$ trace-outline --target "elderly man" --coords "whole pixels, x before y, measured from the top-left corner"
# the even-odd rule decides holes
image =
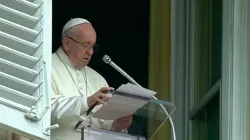
[[[111,87],[109,87],[105,79],[93,69],[87,66],[90,61],[95,49],[96,37],[96,33],[90,22],[85,19],[79,18],[75,18],[67,22],[64,27],[62,33],[62,45],[52,56],[52,89],[52,114],[51,118],[52,124],[59,124],[60,127],[56,129],[51,131],[51,139],[66,140],[76,140],[81,138],[81,134],[75,130],[75,126],[78,121],[83,121],[83,124],[88,124],[89,118],[86,113],[90,106],[98,102],[98,106],[97,106],[92,110],[95,111],[99,109],[110,97],[105,94],[106,91],[115,90]],[[132,120],[132,116],[128,116],[117,120],[104,120],[92,118],[92,127],[107,129],[120,132],[125,132],[127,128],[131,125]]]

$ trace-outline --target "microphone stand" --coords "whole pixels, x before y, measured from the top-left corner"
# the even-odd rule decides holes
[[[143,87],[138,83],[124,71],[117,65],[114,63],[108,55],[104,55],[103,57],[103,61],[107,64],[108,64],[118,71],[120,73],[132,83],[139,86],[139,87]],[[160,105],[166,115],[169,119],[172,127],[172,130],[173,140],[176,140],[175,129],[173,122],[171,117],[165,108],[161,103]],[[150,138],[150,140],[163,125],[167,120],[167,117],[161,124]],[[154,96],[152,97],[156,100],[159,100]]]

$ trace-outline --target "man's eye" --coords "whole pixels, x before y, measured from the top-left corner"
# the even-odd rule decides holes
[[[84,48],[88,48],[88,45],[83,45]]]

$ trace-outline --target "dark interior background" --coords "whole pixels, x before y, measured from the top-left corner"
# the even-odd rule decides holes
[[[148,87],[148,60],[149,52],[148,54],[149,42],[149,0],[128,0],[124,1],[114,0],[106,1],[88,0],[76,0],[72,1],[64,0],[53,0],[53,52],[57,50],[61,44],[60,39],[63,26],[69,19],[77,17],[85,18],[90,21],[96,30],[98,38],[97,44],[102,48],[94,54],[89,66],[96,70],[98,72],[106,79],[110,86],[117,88],[121,85],[128,82],[125,78],[111,67],[103,62],[102,58],[105,53],[110,56],[114,62],[124,70],[139,83],[144,87]],[[134,116],[133,124],[129,129],[129,133],[137,135],[146,135],[147,127],[147,121],[145,118]]]

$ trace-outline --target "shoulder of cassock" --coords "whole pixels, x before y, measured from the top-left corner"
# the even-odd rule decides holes
[[[63,77],[71,78],[72,77],[67,77],[68,74],[65,72],[68,72],[65,66],[59,58],[57,54],[55,53],[53,53],[52,56],[52,82],[59,81],[61,80],[59,79],[63,79]],[[101,75],[96,71],[90,67],[88,66],[83,67],[85,68],[86,74],[88,78],[88,83],[89,81],[92,85],[103,86],[109,86],[107,82],[103,76]],[[68,64],[68,68],[75,69],[69,65]],[[83,72],[85,71],[83,70],[82,70]],[[70,80],[69,78],[68,81]]]

